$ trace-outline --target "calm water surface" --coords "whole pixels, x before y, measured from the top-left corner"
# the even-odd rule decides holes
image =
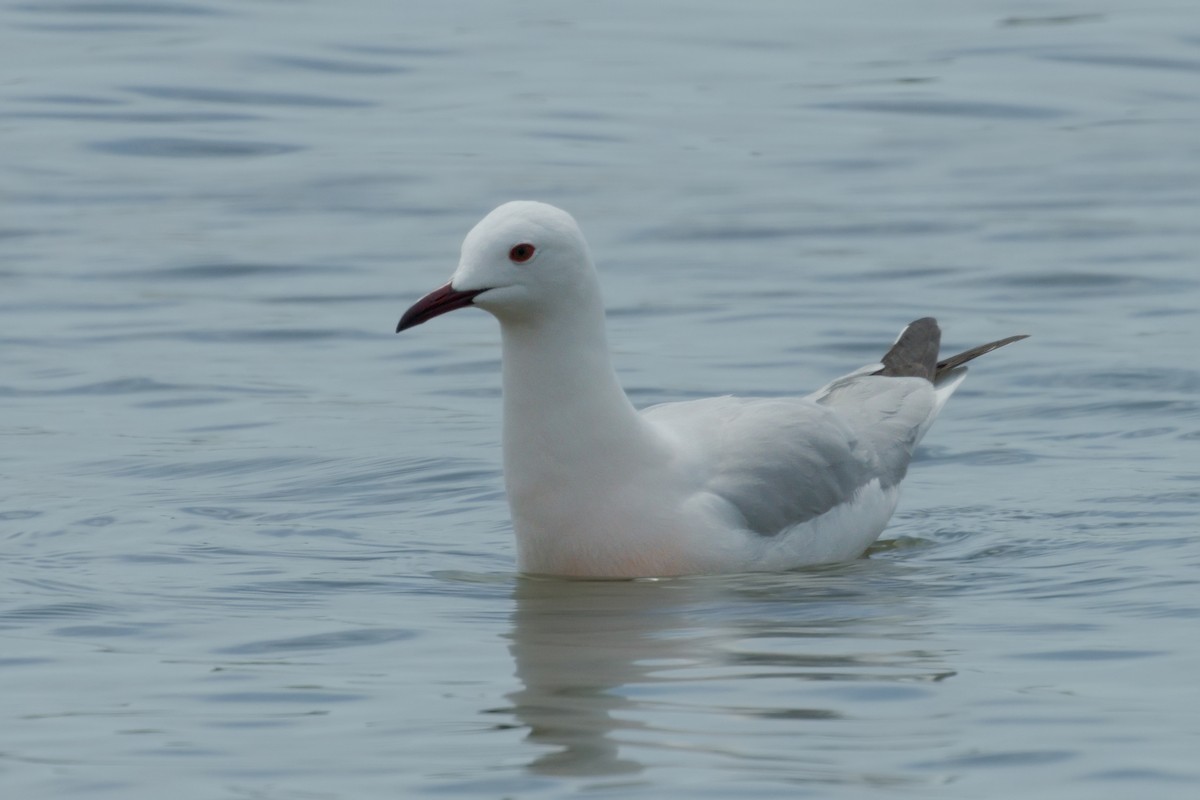
[[[657,3],[121,2],[44,0],[0,4],[0,790],[11,798],[715,797],[1193,798],[1200,778],[1200,459],[1200,20],[1193,0],[1151,2]],[[981,361],[922,447],[897,518],[866,560],[791,574],[622,583],[575,583],[518,579],[499,463],[498,331],[484,313],[465,311],[395,338],[399,312],[451,273],[463,233],[493,205],[520,196],[567,206],[587,230],[603,274],[619,370],[637,404],[723,393],[797,394],[876,357],[910,318],[938,315],[950,349],[1024,331],[1034,337]]]

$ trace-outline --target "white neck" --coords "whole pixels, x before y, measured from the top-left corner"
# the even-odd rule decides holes
[[[503,354],[504,462],[510,493],[518,495],[531,484],[560,484],[573,476],[580,480],[597,481],[632,460],[643,460],[650,439],[643,423],[621,387],[610,360],[602,307],[597,303],[558,309],[533,321],[502,322]]]
[[[669,457],[649,424],[635,410],[619,384],[609,356],[598,289],[583,301],[564,304],[531,322],[503,321],[504,469],[507,492],[517,540],[519,567],[529,571],[584,575],[587,563],[578,562],[581,553],[628,549],[621,539],[638,532],[613,523],[612,508],[628,495],[630,476],[664,474]]]

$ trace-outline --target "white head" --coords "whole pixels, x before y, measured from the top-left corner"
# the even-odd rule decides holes
[[[504,322],[530,321],[560,309],[579,309],[580,304],[599,304],[599,292],[594,269],[586,242],[576,222],[567,212],[547,204],[531,201],[511,201],[493,210],[470,231],[463,242],[459,265],[449,283],[422,298],[404,314],[397,328],[397,333],[448,311],[474,304],[488,311]]]

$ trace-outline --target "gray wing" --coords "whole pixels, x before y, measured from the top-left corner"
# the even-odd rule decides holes
[[[933,406],[932,387],[926,380],[851,375],[810,397],[791,399],[751,399],[726,397],[657,406],[642,412],[646,418],[678,441],[686,442],[694,462],[689,468],[699,473],[704,489],[726,500],[742,514],[749,529],[769,536],[825,513],[852,499],[858,489],[876,479],[887,488],[904,476],[913,445]]]
[[[854,429],[861,432],[862,437],[879,459],[879,477],[884,487],[898,484],[905,475],[914,449],[959,381],[955,381],[938,390],[925,378],[907,377],[886,377],[859,372],[833,382],[807,398],[839,414]]]

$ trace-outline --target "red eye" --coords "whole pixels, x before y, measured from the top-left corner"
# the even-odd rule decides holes
[[[535,252],[535,246],[529,243],[521,243],[512,247],[509,254],[510,260],[515,263],[523,263],[532,258]]]

